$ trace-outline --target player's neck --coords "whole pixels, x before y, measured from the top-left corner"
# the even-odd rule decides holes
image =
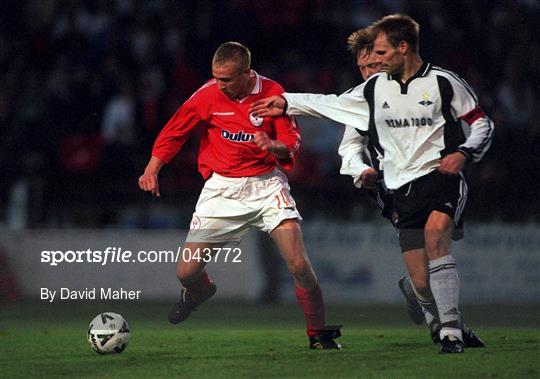
[[[247,84],[244,92],[238,96],[237,100],[240,100],[245,98],[251,94],[256,84],[256,76],[250,76],[249,80]]]
[[[415,54],[408,57],[407,57],[404,63],[404,68],[403,73],[401,77],[401,81],[404,83],[408,81],[409,79],[415,75],[422,66],[423,65],[423,61],[420,56],[419,56]]]

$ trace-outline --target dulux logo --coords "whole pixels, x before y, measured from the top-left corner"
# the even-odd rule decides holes
[[[237,132],[239,133],[232,133],[228,131],[223,129],[221,132],[221,136],[226,139],[235,142],[248,142],[254,138],[254,134],[245,133],[242,131]]]

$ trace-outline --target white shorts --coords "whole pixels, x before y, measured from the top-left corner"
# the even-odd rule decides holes
[[[296,208],[296,204],[290,193],[290,188],[286,175],[277,169],[267,174],[259,176],[235,178],[225,177],[214,173],[206,182],[200,194],[192,220],[186,242],[201,242],[214,243],[239,242],[249,231],[253,227],[270,234],[283,220],[290,219],[303,220]]]

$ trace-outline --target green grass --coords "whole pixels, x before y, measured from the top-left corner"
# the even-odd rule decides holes
[[[312,351],[308,349],[300,310],[293,306],[262,307],[238,304],[206,304],[185,323],[178,326],[167,325],[165,317],[169,306],[161,304],[91,304],[2,306],[0,314],[0,377],[13,378],[43,377],[142,378],[235,378],[239,377],[350,378],[540,378],[540,336],[538,307],[488,307],[465,309],[470,323],[487,344],[485,349],[469,349],[461,355],[439,355],[437,346],[430,342],[427,329],[409,324],[403,309],[394,307],[329,307],[328,322],[344,322],[343,336],[339,340],[344,346],[343,351]],[[97,313],[109,310],[123,314],[132,326],[131,343],[121,355],[102,356],[94,353],[87,344],[85,334],[88,323]]]

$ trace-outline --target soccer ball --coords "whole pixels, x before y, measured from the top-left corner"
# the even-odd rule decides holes
[[[96,316],[91,322],[88,329],[87,338],[91,348],[99,354],[121,353],[126,347],[130,338],[130,328],[126,320],[121,315],[111,312],[105,312]]]

